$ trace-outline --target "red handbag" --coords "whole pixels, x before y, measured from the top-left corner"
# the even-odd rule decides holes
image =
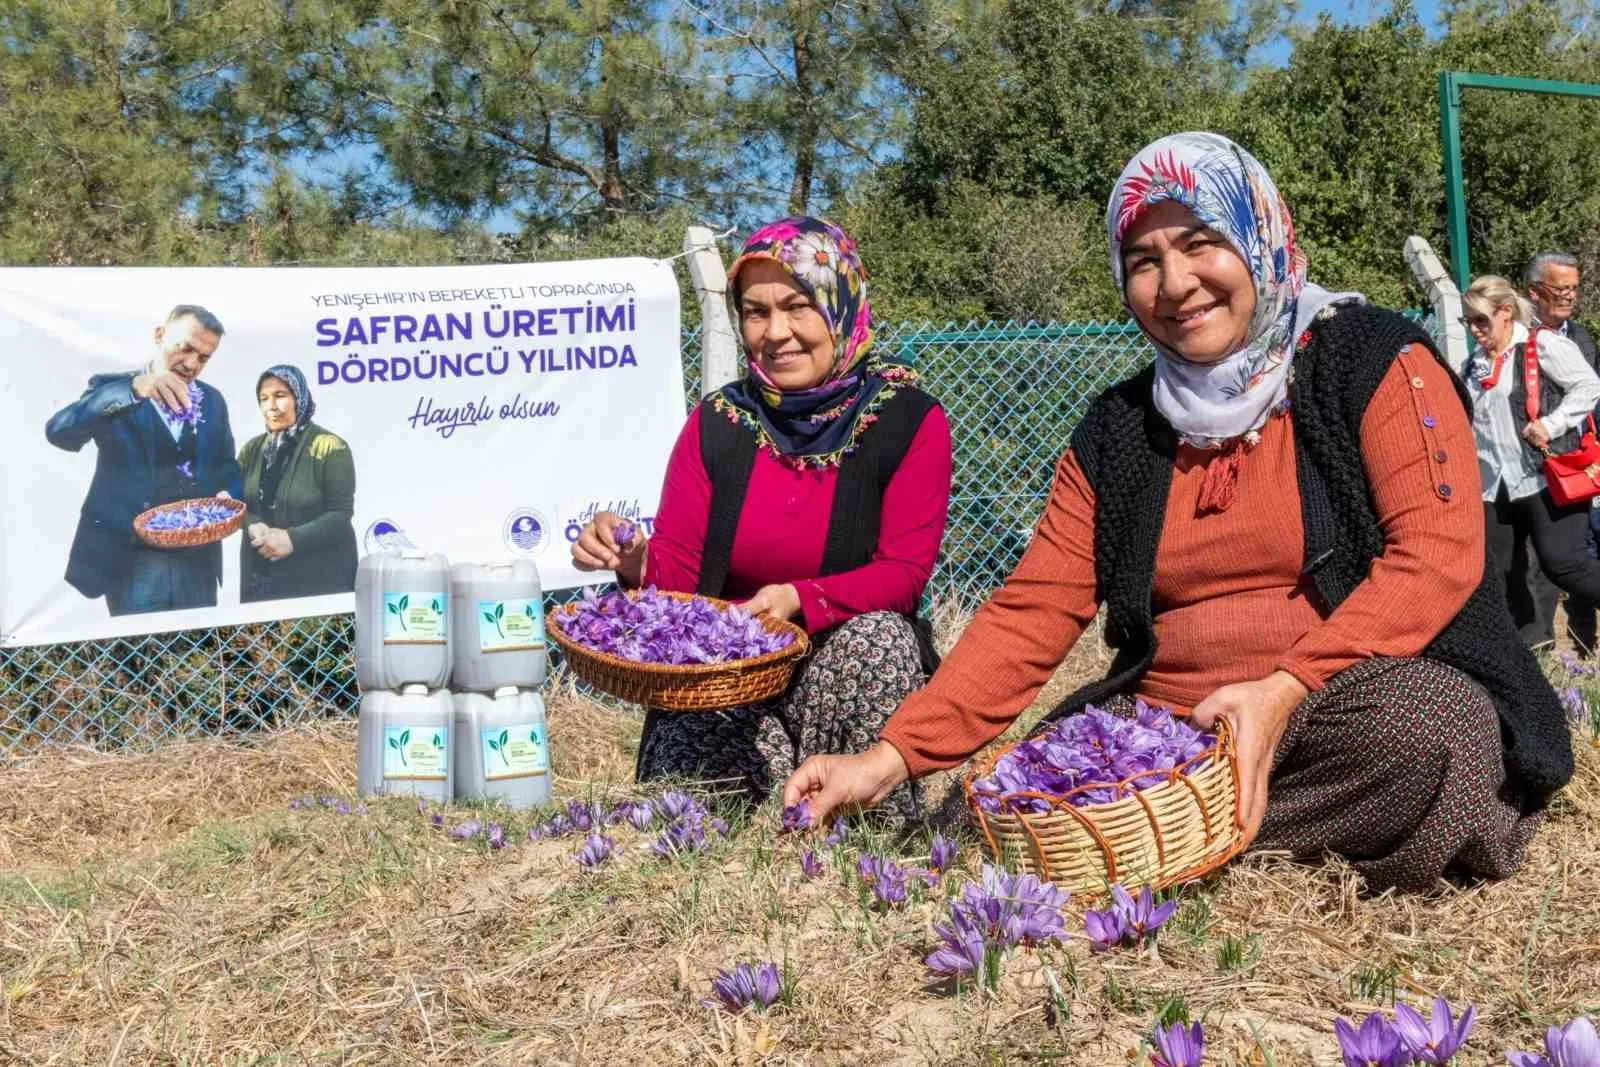
[[[1577,449],[1564,454],[1552,454],[1546,446],[1539,449],[1545,456],[1541,469],[1553,501],[1562,506],[1587,502],[1600,494],[1600,441],[1597,437],[1595,420],[1591,412]],[[1537,345],[1538,327],[1530,331],[1525,347],[1523,365],[1526,396],[1526,411],[1530,422],[1539,420],[1540,380]]]

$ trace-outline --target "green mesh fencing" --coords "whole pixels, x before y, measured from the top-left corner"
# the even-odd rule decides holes
[[[0,754],[16,756],[43,745],[85,744],[97,747],[145,747],[164,740],[272,729],[353,712],[356,700],[349,615],[0,651]],[[1067,436],[1092,397],[1148,360],[1150,351],[1132,323],[1010,324],[898,323],[880,329],[879,343],[919,367],[925,387],[942,402],[952,427],[954,468],[948,528],[930,591],[979,600],[1001,582],[1027,543]],[[686,400],[699,397],[699,333],[686,332],[683,343]]]

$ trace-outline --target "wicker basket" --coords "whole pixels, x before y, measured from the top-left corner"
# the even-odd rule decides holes
[[[1115,785],[1117,800],[1076,807],[1063,797],[1031,792],[1006,795],[1046,801],[1052,809],[1044,813],[990,812],[981,809],[972,788],[1014,744],[1005,746],[976,763],[963,782],[968,804],[993,856],[1074,892],[1092,895],[1105,894],[1113,883],[1159,889],[1197,878],[1223,865],[1242,849],[1242,818],[1237,808],[1238,772],[1232,737],[1225,722],[1219,722],[1218,743],[1206,753],[1166,773],[1166,780],[1136,791],[1129,779]],[[1068,796],[1093,787],[1072,790]]]
[[[173,549],[189,548],[212,543],[226,538],[239,529],[245,516],[246,506],[243,501],[231,498],[205,497],[181,500],[157,506],[140,513],[133,519],[133,528],[136,535],[143,542],[154,547]],[[228,508],[232,513],[228,520],[190,529],[170,530],[149,530],[148,523],[159,513],[181,510],[186,507],[203,504],[220,505]]]
[[[790,632],[795,639],[787,647],[760,657],[722,663],[674,665],[636,662],[602,652],[572,640],[565,632],[559,621],[576,613],[577,602],[555,607],[547,614],[546,631],[562,651],[575,674],[595,688],[619,698],[653,708],[671,711],[710,711],[766,700],[783,693],[799,660],[811,649],[805,630],[795,624],[763,615],[756,617],[768,632]],[[682,600],[694,599],[690,594],[662,592],[657,595]],[[731,602],[708,597],[702,598],[721,609],[731,606]]]

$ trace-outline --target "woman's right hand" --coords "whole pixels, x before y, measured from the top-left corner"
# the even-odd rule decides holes
[[[619,547],[614,537],[616,528],[629,520],[609,511],[600,511],[582,530],[571,551],[574,566],[581,571],[591,572],[608,569],[614,571],[628,585],[638,585],[642,579],[646,544],[642,531],[635,525],[635,536],[626,548]]]
[[[818,755],[807,758],[786,781],[783,791],[783,804],[788,808],[807,800],[815,825],[822,827],[835,812],[870,808],[883,800],[891,790],[909,778],[909,769],[896,748],[886,741],[880,741],[864,752],[852,755]]]

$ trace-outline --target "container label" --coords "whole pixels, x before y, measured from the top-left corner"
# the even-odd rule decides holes
[[[485,653],[496,652],[541,650],[545,647],[544,623],[541,602],[537,600],[513,599],[509,600],[479,600],[478,605],[478,629],[480,650]]]
[[[448,614],[448,594],[443,592],[410,592],[386,593],[384,597],[384,643],[389,644],[446,644]]]
[[[542,723],[531,723],[502,728],[482,729],[480,733],[485,780],[495,780],[547,775],[549,767],[546,726]]]
[[[446,780],[449,762],[447,729],[428,727],[386,727],[383,768],[384,780]]]

